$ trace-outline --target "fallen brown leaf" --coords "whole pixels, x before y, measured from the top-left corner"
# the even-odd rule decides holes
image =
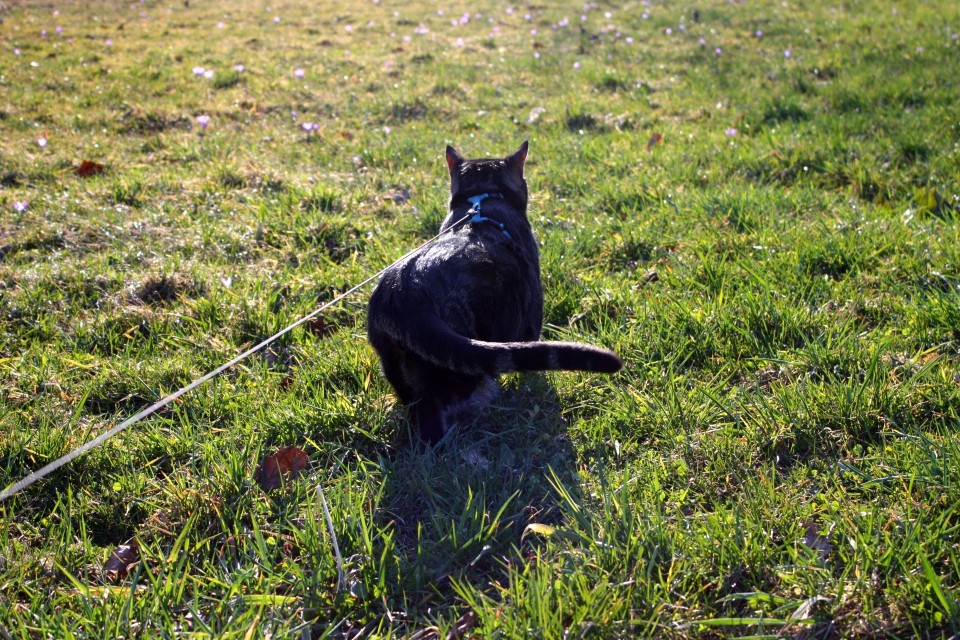
[[[308,455],[296,446],[289,446],[278,450],[275,454],[266,456],[254,472],[253,478],[262,489],[268,492],[274,489],[284,487],[286,480],[292,480],[298,476],[300,472],[307,468],[309,460]]]
[[[120,545],[113,551],[108,559],[105,563],[103,569],[108,578],[116,582],[124,579],[132,569],[134,569],[140,561],[139,546],[136,538],[131,538],[127,543]]]
[[[473,610],[469,610],[455,622],[453,627],[446,636],[446,640],[458,640],[465,637],[478,623],[478,616]]]
[[[811,521],[807,521],[802,524],[807,531],[801,541],[805,546],[817,552],[818,557],[824,561],[828,555],[833,549],[833,545],[829,542],[827,538],[820,535],[817,525]]]
[[[395,204],[400,205],[404,204],[411,199],[411,192],[407,188],[399,187],[401,188],[392,189],[387,191],[381,196],[381,200],[386,201],[391,201]]]
[[[646,148],[649,152],[657,144],[663,140],[663,137],[661,133],[653,133],[646,143]]]
[[[305,323],[309,331],[316,336],[321,338],[331,334],[336,330],[336,326],[333,323],[327,322],[323,316],[318,316]]]
[[[104,165],[99,163],[87,160],[83,160],[79,166],[75,170],[77,176],[84,178],[102,174],[105,169]]]

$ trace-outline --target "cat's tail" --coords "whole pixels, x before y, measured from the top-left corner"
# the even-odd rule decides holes
[[[477,360],[490,362],[494,373],[549,371],[567,370],[606,373],[615,373],[623,367],[623,362],[614,351],[582,343],[564,342],[525,342],[495,343],[470,340],[472,350],[483,355]]]
[[[414,340],[409,343],[410,348],[424,358],[443,368],[469,374],[499,375],[504,373],[571,370],[607,373],[618,372],[623,366],[622,360],[612,351],[583,343],[539,341],[533,342],[487,342],[464,337],[446,328],[435,327],[428,342]]]

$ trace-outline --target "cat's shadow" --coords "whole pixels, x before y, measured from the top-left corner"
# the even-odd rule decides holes
[[[564,491],[575,499],[579,498],[576,457],[562,412],[561,402],[546,375],[509,376],[499,399],[476,415],[473,424],[463,425],[433,449],[419,442],[407,442],[393,459],[385,463],[384,485],[376,523],[381,529],[392,532],[404,600],[428,603],[449,594],[451,579],[487,584],[522,552],[534,536],[524,535],[529,523],[559,525]]]

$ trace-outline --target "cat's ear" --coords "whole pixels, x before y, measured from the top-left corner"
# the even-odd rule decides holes
[[[507,165],[514,169],[516,171],[522,176],[528,149],[528,141],[524,141],[517,151],[507,158]]]
[[[457,174],[461,165],[464,163],[464,159],[453,147],[448,145],[446,149],[446,160],[448,165],[449,171],[452,176]]]

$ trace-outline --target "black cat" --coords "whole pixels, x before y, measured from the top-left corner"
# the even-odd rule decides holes
[[[526,216],[528,193],[523,171],[528,147],[526,141],[515,153],[503,159],[465,159],[448,145],[446,158],[451,178],[450,213],[442,224],[440,238],[385,270],[371,298],[368,311],[368,338],[380,357],[384,374],[404,404],[411,405],[422,437],[431,443],[439,440],[459,413],[487,404],[497,392],[496,376],[501,373],[554,370],[579,370],[612,373],[623,367],[620,358],[609,350],[578,343],[539,341],[542,323],[543,303],[537,244]]]

